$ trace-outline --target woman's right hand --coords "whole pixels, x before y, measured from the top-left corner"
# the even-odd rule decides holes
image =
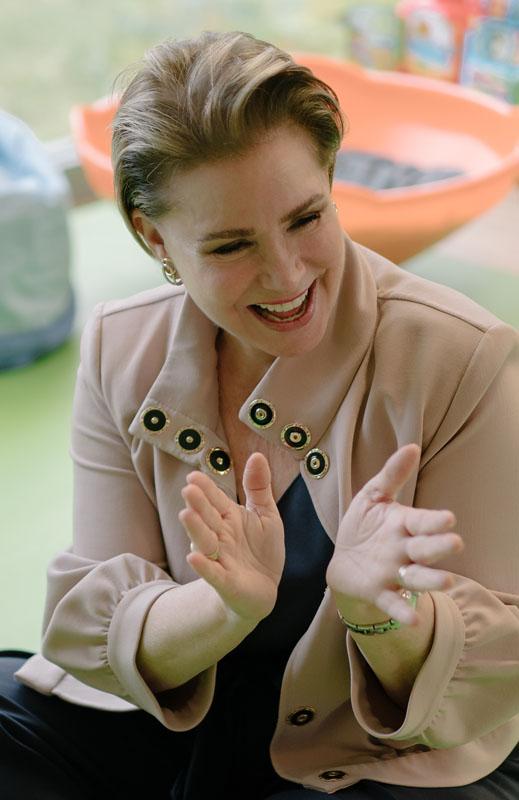
[[[261,453],[253,453],[247,461],[243,477],[246,505],[242,506],[230,499],[209,476],[197,471],[189,474],[182,495],[186,506],[179,514],[179,519],[192,543],[192,551],[186,558],[194,571],[217,591],[226,606],[241,618],[256,623],[268,615],[274,607],[285,559],[284,531],[283,524],[272,494],[270,468],[267,460]],[[217,559],[208,557],[215,553],[219,554]]]

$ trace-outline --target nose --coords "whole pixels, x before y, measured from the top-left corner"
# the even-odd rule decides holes
[[[294,248],[289,248],[283,245],[275,245],[268,248],[263,257],[260,282],[263,288],[281,299],[288,298],[303,290],[302,279],[304,272],[304,266],[299,252]]]

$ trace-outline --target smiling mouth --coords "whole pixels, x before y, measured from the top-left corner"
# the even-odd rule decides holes
[[[312,284],[305,292],[299,295],[291,301],[283,303],[271,304],[254,304],[250,306],[256,313],[265,319],[275,322],[288,322],[296,320],[303,316],[306,311],[310,295],[314,284]]]

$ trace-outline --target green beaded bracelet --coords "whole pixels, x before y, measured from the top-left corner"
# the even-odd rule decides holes
[[[391,618],[389,620],[377,623],[363,625],[350,622],[345,619],[339,610],[337,610],[339,618],[344,625],[352,632],[367,635],[383,634],[391,630],[396,630],[401,627],[401,623]],[[401,596],[408,601],[409,604],[415,609],[420,592],[414,592],[407,590],[401,591]]]

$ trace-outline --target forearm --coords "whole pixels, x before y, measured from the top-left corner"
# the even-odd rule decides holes
[[[143,677],[154,692],[159,693],[182,685],[214,664],[239,644],[255,627],[249,622],[245,622],[226,607],[217,593],[206,581],[200,579],[185,585],[175,588],[162,594],[151,607],[144,626],[137,657],[137,666]]]
[[[352,632],[351,634],[367,662],[377,677],[389,697],[401,708],[406,707],[412,687],[419,672],[431,649],[434,630],[434,608],[431,596],[427,593],[423,593],[418,600],[416,608],[420,621],[415,625],[403,625],[398,629],[381,634],[367,635]],[[384,621],[384,615],[375,606],[342,596],[334,594],[336,605],[342,616],[349,621],[359,624],[370,624]]]

